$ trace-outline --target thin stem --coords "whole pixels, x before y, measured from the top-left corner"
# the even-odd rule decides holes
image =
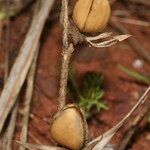
[[[63,51],[68,49],[69,45],[68,37],[69,33],[68,29],[69,27],[68,12],[68,0],[62,0],[62,6],[61,15],[62,19],[63,23],[62,21],[63,25]]]
[[[62,21],[63,29],[63,42],[62,59],[61,76],[60,83],[59,100],[59,108],[58,108],[59,110],[63,108],[65,105],[66,101],[67,85],[69,65],[70,60],[72,53],[74,50],[73,44],[71,43],[69,43],[69,28],[68,11],[68,0],[62,0],[62,7],[61,14],[61,18],[60,20]]]
[[[67,87],[68,73],[68,69],[71,56],[72,52],[74,51],[73,44],[69,44],[71,45],[69,46],[68,50],[63,53],[62,61],[61,74],[60,86],[59,97],[59,110],[63,108],[65,106],[66,100]]]

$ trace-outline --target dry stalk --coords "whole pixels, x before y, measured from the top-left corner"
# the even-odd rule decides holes
[[[54,1],[55,0],[46,0],[42,1],[41,9],[39,11],[34,17],[32,23],[25,40],[23,44],[19,54],[13,66],[7,81],[2,92],[0,99],[0,107],[1,105],[0,114],[0,132],[1,132],[6,119],[13,106],[14,105],[19,92],[24,82],[28,71],[31,64],[36,51],[36,49],[35,48],[38,42],[43,28],[46,20],[53,5]]]
[[[23,115],[22,128],[20,136],[20,141],[25,142],[27,142],[27,137],[28,127],[29,117],[30,113],[31,103],[33,92],[34,84],[34,80],[36,68],[37,59],[39,50],[39,46],[38,44],[36,48],[37,50],[34,58],[30,69],[27,77],[27,86],[25,96],[25,101],[23,111]],[[25,150],[25,148],[21,146],[20,145],[20,150]]]
[[[68,75],[68,67],[71,56],[74,50],[73,44],[71,43],[69,43],[69,28],[68,11],[68,0],[62,0],[62,5],[61,16],[60,20],[61,19],[63,26],[63,42],[62,59],[61,76],[60,84],[59,99],[59,110],[61,109],[65,106],[66,100],[66,91]]]

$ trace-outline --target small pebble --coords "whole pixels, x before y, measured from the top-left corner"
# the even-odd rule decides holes
[[[143,60],[139,59],[137,59],[133,62],[132,66],[135,68],[141,68],[145,65],[144,64]]]

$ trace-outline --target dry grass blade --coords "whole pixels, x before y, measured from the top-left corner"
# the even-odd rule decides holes
[[[1,132],[5,121],[14,104],[16,100],[16,98],[24,82],[28,71],[31,64],[36,51],[36,48],[35,48],[39,40],[45,22],[53,5],[54,1],[55,0],[44,0],[46,1],[41,1],[42,3],[41,8],[38,13],[34,15],[33,21],[25,40],[23,44],[20,52],[14,64],[7,81],[2,92],[0,99],[0,107],[1,105],[0,114],[0,132]]]
[[[92,141],[88,144],[86,149],[88,150],[92,148],[90,147],[93,147],[93,150],[102,150],[109,142],[116,133],[125,122],[132,114],[138,107],[139,105],[143,104],[148,96],[148,95],[150,91],[150,87],[148,87],[148,89],[146,91],[135,105],[131,110],[119,123],[109,130],[102,135]]]
[[[65,148],[57,147],[50,146],[42,145],[37,145],[26,143],[25,143],[18,141],[14,141],[25,148],[26,148],[30,150],[67,150]]]
[[[31,103],[33,91],[34,85],[34,80],[36,68],[37,59],[39,50],[39,45],[37,45],[37,51],[32,63],[30,70],[27,77],[27,87],[25,95],[25,100],[23,114],[22,129],[20,136],[20,141],[24,142],[24,144],[27,140],[27,136],[28,126],[29,118]],[[21,147],[20,146],[20,150],[25,150],[25,148]]]

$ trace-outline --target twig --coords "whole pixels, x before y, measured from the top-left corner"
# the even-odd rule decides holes
[[[0,114],[0,132],[1,132],[5,121],[14,104],[16,100],[16,98],[23,84],[30,66],[31,64],[36,51],[36,48],[35,48],[39,40],[45,22],[53,5],[54,1],[55,0],[43,0],[42,3],[41,8],[38,13],[34,16],[31,27],[30,28],[25,40],[18,56],[14,64],[7,81],[2,92],[0,99],[0,107],[1,105]]]
[[[23,143],[27,142],[27,137],[28,125],[30,112],[31,104],[32,97],[34,85],[34,80],[36,68],[37,59],[39,50],[39,45],[37,45],[36,50],[37,48],[36,54],[34,58],[30,69],[27,77],[27,87],[25,95],[25,100],[23,114],[22,128],[20,136],[20,141],[25,142]],[[25,150],[25,148],[21,146],[20,149],[21,150]]]
[[[66,100],[66,90],[68,77],[68,73],[69,63],[72,53],[74,50],[73,44],[71,42],[69,45],[69,38],[68,40],[69,32],[69,28],[68,11],[68,0],[62,0],[62,4],[61,19],[63,26],[63,42],[62,59],[61,76],[60,84],[59,99],[59,108],[58,108],[59,110],[63,108],[65,106]]]
[[[139,43],[136,39],[132,37],[133,38],[129,38],[128,41],[131,46],[132,46],[134,51],[141,56],[142,56],[142,58],[146,60],[146,61],[150,63],[150,54],[146,49],[141,46],[141,44],[139,44]],[[129,34],[129,32],[123,25],[118,22],[116,22],[112,20],[111,21],[112,26],[113,26],[118,30],[123,33]]]
[[[138,126],[145,117],[146,115],[147,117],[147,115],[150,111],[150,107],[147,107],[146,110],[138,115],[133,122],[128,131],[125,135],[120,145],[119,146],[118,150],[125,150],[128,146],[131,141],[131,139],[132,139],[134,135],[137,130]]]

